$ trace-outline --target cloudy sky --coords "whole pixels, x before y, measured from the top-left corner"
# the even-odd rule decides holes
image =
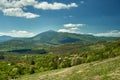
[[[111,36],[120,37],[120,0],[0,0],[0,36],[3,35],[7,35],[17,37],[30,37],[42,32],[49,30],[54,30],[60,32],[80,33],[83,34],[91,34],[97,36]]]

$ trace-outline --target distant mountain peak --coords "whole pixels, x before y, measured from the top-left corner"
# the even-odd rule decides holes
[[[44,32],[43,32],[33,37],[33,38],[37,37],[38,38],[42,37],[40,36],[45,37],[51,35],[55,35],[57,32],[53,30],[49,30]]]
[[[0,42],[3,42],[13,39],[13,37],[5,35],[1,35],[0,38]]]
[[[57,33],[57,32],[53,30],[49,30],[41,33],[39,34],[52,34]]]
[[[4,35],[0,35],[0,37],[12,37],[10,36]]]
[[[57,32],[53,30],[52,30],[48,30],[48,32]],[[47,31],[46,30],[46,32],[47,32]]]

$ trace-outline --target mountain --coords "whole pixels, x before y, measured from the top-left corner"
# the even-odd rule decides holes
[[[59,44],[72,43],[76,42],[83,43],[89,43],[102,40],[111,40],[116,38],[110,37],[98,37],[90,35],[81,34],[71,33],[66,33],[58,32],[50,30],[45,32],[44,32],[37,35],[31,38],[33,42],[45,44]]]
[[[33,41],[39,43],[57,43],[59,33],[58,35],[58,32],[57,32],[50,30],[45,32],[44,32],[37,35],[31,38],[32,40]]]
[[[3,42],[11,40],[19,40],[17,41],[21,40],[27,42],[38,44],[53,44],[51,45],[58,44],[73,43],[77,42],[80,43],[90,43],[103,40],[112,40],[117,38],[113,37],[98,37],[91,35],[82,34],[70,33],[57,32],[52,30],[50,30],[45,32],[44,32],[37,35],[33,37],[29,38],[16,38],[8,36],[0,36],[0,42]]]
[[[72,33],[66,33],[58,32],[50,30],[45,32],[44,32],[37,35],[32,38],[32,40],[36,42],[44,43],[47,44],[45,43],[50,44],[63,44],[67,43],[80,42],[84,42],[91,41],[91,39],[89,41],[88,38],[93,38],[95,39],[95,37],[91,36],[83,35]]]
[[[27,49],[31,49],[42,48],[49,45],[54,45],[65,44],[72,43],[81,44],[90,43],[94,43],[98,41],[103,41],[117,39],[116,37],[98,37],[91,35],[80,34],[70,33],[66,33],[58,32],[50,30],[45,32],[44,32],[37,35],[33,37],[29,38],[15,38],[7,36],[0,36],[0,50],[5,50],[6,52],[6,50]]]
[[[10,40],[14,39],[12,38],[14,37],[6,36],[0,36],[0,42],[4,42]]]

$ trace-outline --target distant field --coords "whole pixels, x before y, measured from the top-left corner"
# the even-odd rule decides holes
[[[120,56],[117,56],[119,57],[107,59],[102,61],[98,61],[89,63],[85,63],[80,65],[69,68],[62,69],[49,71],[40,73],[32,74],[34,75],[30,75],[20,76],[22,77],[16,80],[120,80]]]

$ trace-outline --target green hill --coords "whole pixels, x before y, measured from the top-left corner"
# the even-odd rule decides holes
[[[50,30],[45,32],[44,32],[37,35],[31,38],[32,41],[36,43],[49,44],[58,44],[73,43],[77,42],[82,43],[89,43],[98,41],[103,40],[108,40],[117,39],[114,37],[115,38],[111,37],[98,37],[91,35],[82,34],[70,33],[66,33],[58,32]]]
[[[50,71],[45,72],[41,73],[37,73],[32,75],[27,75],[20,77],[22,78],[16,79],[19,80],[120,80],[120,56],[117,56],[119,57],[107,59],[102,61],[98,61],[89,63],[85,63],[80,65],[69,68],[62,69]]]
[[[32,43],[20,40],[10,40],[5,42],[0,43],[0,51],[6,51],[20,49],[28,49],[33,47],[31,46],[36,46]]]

